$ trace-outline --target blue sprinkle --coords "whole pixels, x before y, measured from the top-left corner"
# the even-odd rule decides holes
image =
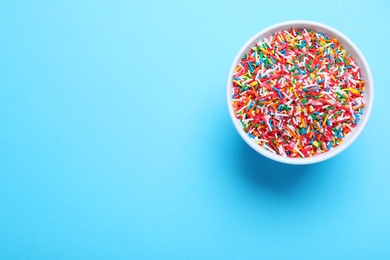
[[[328,150],[332,147],[333,143],[334,142],[330,141],[327,147]]]
[[[247,63],[250,68],[251,73],[253,70],[254,70],[250,62]]]
[[[327,39],[327,36],[324,34],[320,32],[317,32],[318,34],[322,36],[326,39]]]
[[[354,124],[357,124],[359,122],[360,118],[360,117],[355,116]]]
[[[255,62],[256,66],[259,66],[260,64],[260,62],[257,58],[257,51],[254,51],[253,53],[253,57],[257,60]]]

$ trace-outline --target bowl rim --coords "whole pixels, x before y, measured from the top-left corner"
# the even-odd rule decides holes
[[[300,165],[317,163],[331,158],[339,154],[351,145],[357,138],[360,135],[367,123],[371,114],[374,100],[374,83],[371,71],[368,63],[359,48],[345,35],[336,29],[332,27],[322,23],[306,20],[291,20],[272,25],[260,31],[250,38],[241,48],[234,59],[229,71],[226,92],[227,104],[230,117],[237,131],[244,141],[253,149],[262,155],[268,158],[282,163]],[[359,67],[363,70],[363,66],[366,73],[365,82],[366,87],[365,92],[365,105],[363,115],[358,124],[342,143],[331,150],[321,154],[310,157],[302,158],[291,158],[272,153],[254,142],[242,128],[234,114],[233,107],[231,104],[232,95],[231,94],[233,73],[237,65],[243,54],[247,52],[248,47],[252,46],[256,42],[273,33],[279,31],[275,29],[282,28],[282,27],[309,28],[319,28],[331,33],[331,36],[346,43],[351,50],[357,54],[353,57],[356,62],[357,56],[360,61]]]

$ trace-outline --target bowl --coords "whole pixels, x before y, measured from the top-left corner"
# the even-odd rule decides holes
[[[227,89],[226,94],[228,110],[232,121],[237,131],[242,138],[249,146],[262,155],[268,158],[282,163],[293,164],[308,164],[317,163],[332,158],[346,149],[354,142],[363,130],[367,123],[370,116],[373,104],[374,92],[374,84],[371,72],[368,63],[359,49],[349,38],[339,31],[327,25],[317,22],[301,20],[289,21],[273,25],[259,32],[248,41],[244,45],[240,50],[234,60],[230,69],[227,81]],[[293,158],[273,153],[258,144],[244,131],[243,127],[239,121],[235,116],[234,110],[232,104],[232,95],[233,85],[232,81],[234,72],[237,66],[240,62],[244,54],[248,53],[251,48],[257,43],[272,35],[277,32],[290,29],[291,28],[300,28],[311,29],[337,39],[342,47],[347,51],[360,69],[361,77],[365,82],[364,98],[363,99],[365,104],[362,115],[358,123],[353,129],[343,140],[341,144],[323,153],[309,157],[297,158]]]

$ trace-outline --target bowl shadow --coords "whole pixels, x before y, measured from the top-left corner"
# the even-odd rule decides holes
[[[280,163],[267,158],[259,154],[250,147],[244,142],[237,142],[237,147],[236,151],[239,151],[239,158],[235,162],[237,171],[245,181],[262,189],[282,196],[287,194],[291,194],[301,186],[303,182],[306,182],[313,173],[315,169],[315,165],[292,165]]]

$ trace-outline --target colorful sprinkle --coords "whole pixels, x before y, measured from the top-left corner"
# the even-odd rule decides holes
[[[339,43],[338,40],[323,33],[308,29],[300,28],[292,28],[274,34],[257,43],[248,53],[243,56],[233,75],[232,103],[236,116],[243,128],[256,143],[273,153],[289,157],[309,157],[326,152],[342,143],[344,138],[350,133],[357,124],[363,113],[365,81],[361,78],[360,69],[353,59]]]

